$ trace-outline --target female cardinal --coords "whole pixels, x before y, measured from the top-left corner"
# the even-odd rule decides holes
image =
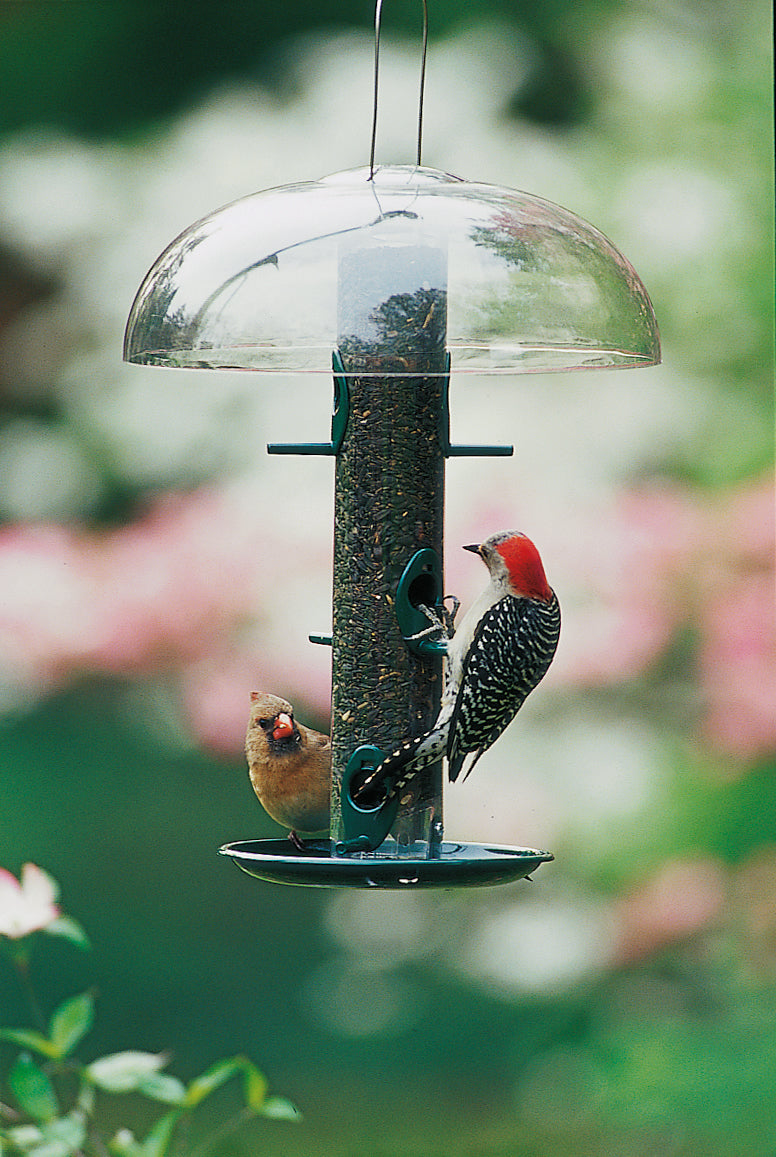
[[[290,828],[289,838],[297,849],[304,850],[304,844],[297,834],[297,829],[308,834],[319,833],[328,829],[331,785],[331,742],[329,737],[296,723],[293,708],[286,700],[271,694],[253,691],[251,695],[251,709],[246,738],[246,753],[252,786],[263,807],[271,817],[284,826]]]

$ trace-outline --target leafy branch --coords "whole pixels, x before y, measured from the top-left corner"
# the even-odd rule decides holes
[[[94,995],[89,991],[64,999],[46,1021],[30,981],[29,966],[31,941],[36,932],[60,936],[83,950],[91,946],[77,921],[61,915],[54,902],[57,892],[55,883],[37,868],[20,882],[0,868],[0,945],[6,948],[29,999],[36,1027],[0,1027],[0,1040],[19,1048],[6,1077],[13,1103],[0,1103],[0,1157],[6,1152],[27,1157],[168,1157],[180,1132],[177,1127],[219,1088],[235,1077],[241,1082],[244,1106],[191,1151],[189,1157],[203,1157],[216,1141],[254,1117],[293,1121],[301,1119],[297,1108],[285,1098],[269,1093],[266,1077],[249,1058],[239,1055],[219,1060],[187,1084],[165,1071],[170,1056],[132,1050],[113,1053],[83,1064],[74,1053],[94,1024],[95,1009]],[[120,1128],[107,1140],[101,1132],[97,1115],[100,1093],[141,1095],[169,1107],[139,1140],[130,1128]],[[27,879],[34,880],[37,891],[27,886]]]

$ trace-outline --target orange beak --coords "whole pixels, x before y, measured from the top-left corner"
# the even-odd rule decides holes
[[[293,722],[291,717],[287,713],[283,712],[277,716],[272,734],[274,739],[279,740],[293,735]]]

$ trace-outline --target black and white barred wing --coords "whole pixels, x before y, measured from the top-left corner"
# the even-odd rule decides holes
[[[550,603],[507,595],[492,606],[482,617],[468,652],[451,722],[447,748],[450,781],[456,781],[468,753],[475,753],[466,776],[480,757],[495,741],[512,720],[527,696],[544,676],[554,656],[560,632],[560,607],[554,595]]]

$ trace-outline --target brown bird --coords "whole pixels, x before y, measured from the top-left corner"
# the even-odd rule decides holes
[[[304,845],[296,831],[312,834],[328,830],[331,786],[331,742],[329,737],[295,722],[293,707],[286,700],[271,694],[253,691],[250,696],[252,704],[246,738],[246,753],[252,786],[263,807],[276,822],[291,829],[288,837],[297,849],[304,850]]]

